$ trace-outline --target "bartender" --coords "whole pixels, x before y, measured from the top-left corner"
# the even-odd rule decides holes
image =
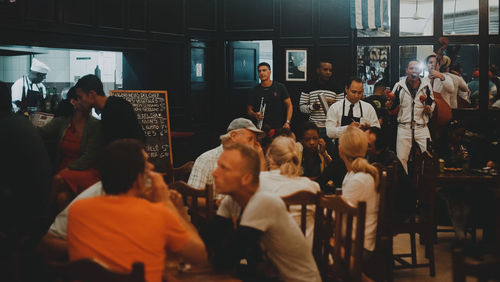
[[[33,58],[29,74],[20,78],[13,84],[11,89],[12,95],[12,103],[14,112],[22,111],[20,112],[32,111],[36,111],[38,108],[41,101],[46,93],[46,88],[42,83],[50,69],[49,67],[37,59]]]
[[[381,127],[376,113],[372,105],[361,100],[364,94],[363,83],[359,77],[354,76],[349,79],[345,89],[346,97],[342,100],[337,102],[330,107],[327,113],[327,117],[325,125],[328,137],[338,139],[345,130],[350,125],[363,128],[374,127]]]

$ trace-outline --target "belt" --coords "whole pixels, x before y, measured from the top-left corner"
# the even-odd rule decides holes
[[[402,126],[407,128],[411,128],[411,124],[412,124],[411,122],[407,122],[405,123],[399,123],[399,126]],[[414,123],[414,128],[424,128],[428,125],[424,124],[420,124]]]

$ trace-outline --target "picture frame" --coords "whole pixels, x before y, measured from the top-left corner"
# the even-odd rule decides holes
[[[307,49],[286,49],[286,81],[307,81]]]

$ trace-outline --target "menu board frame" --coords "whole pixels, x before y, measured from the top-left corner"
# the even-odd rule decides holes
[[[170,123],[169,108],[168,99],[168,95],[167,91],[157,90],[110,90],[110,96],[112,96],[116,93],[142,93],[146,94],[151,93],[160,94],[164,94],[165,100],[165,106],[166,120],[168,132],[168,140],[169,144],[168,145],[170,164],[173,165],[172,145],[171,130]],[[140,118],[138,122],[142,125]]]

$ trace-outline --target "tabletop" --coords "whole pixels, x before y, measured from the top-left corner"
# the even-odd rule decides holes
[[[463,186],[464,185],[485,185],[492,186],[500,184],[500,177],[487,174],[482,174],[476,173],[469,171],[463,171],[449,172],[445,171],[438,174],[437,177],[437,182],[438,186],[457,185]]]
[[[164,279],[169,282],[197,281],[212,282],[241,282],[242,280],[238,278],[235,274],[229,273],[224,273],[216,272],[212,267],[208,266],[192,266],[188,270],[180,271],[177,267],[167,266],[165,272]]]

